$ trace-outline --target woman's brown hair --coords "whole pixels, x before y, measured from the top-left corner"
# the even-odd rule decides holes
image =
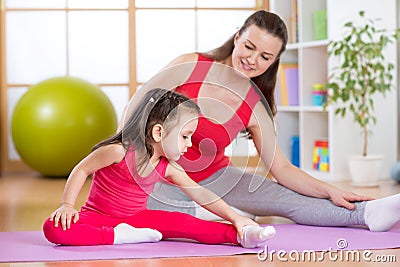
[[[238,32],[239,36],[250,26],[254,25],[278,38],[282,41],[282,45],[278,55],[274,63],[262,74],[256,77],[251,78],[251,79],[261,92],[264,98],[264,103],[266,101],[273,116],[276,114],[276,106],[274,94],[277,78],[277,74],[280,61],[280,55],[285,51],[288,38],[287,29],[285,24],[279,16],[273,13],[263,10],[259,10],[248,17]],[[234,48],[234,40],[236,33],[230,38],[223,45],[207,53],[201,53],[205,56],[213,59],[217,61],[222,61],[231,56]]]

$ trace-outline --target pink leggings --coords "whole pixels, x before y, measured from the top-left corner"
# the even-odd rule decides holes
[[[172,238],[183,238],[190,239],[207,244],[221,244],[225,243],[238,244],[236,228],[233,225],[224,223],[207,221],[199,219],[190,215],[178,212],[171,212],[159,210],[144,210],[132,216],[123,218],[117,218],[91,211],[81,211],[79,214],[79,219],[77,223],[71,223],[71,228],[63,231],[59,223],[58,227],[54,227],[54,223],[48,219],[44,222],[43,229],[45,237],[52,243],[64,245],[110,245],[114,243],[114,232],[113,228],[120,223],[126,223],[138,228],[151,228],[159,231],[163,234],[163,239]]]

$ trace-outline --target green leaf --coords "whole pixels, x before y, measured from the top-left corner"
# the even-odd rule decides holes
[[[344,24],[344,27],[352,27],[353,25],[353,23],[351,22],[346,22],[348,23]]]
[[[346,113],[346,109],[344,108],[342,108],[341,112],[341,116],[344,117],[345,117]]]

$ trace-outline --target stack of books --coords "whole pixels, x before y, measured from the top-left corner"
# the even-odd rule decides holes
[[[281,63],[279,69],[277,85],[276,92],[276,101],[277,105],[286,106],[299,106],[299,82],[298,65],[295,63]]]

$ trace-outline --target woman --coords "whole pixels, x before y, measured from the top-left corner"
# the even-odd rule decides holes
[[[400,195],[378,200],[344,191],[310,176],[290,163],[276,142],[273,119],[276,112],[274,97],[274,91],[280,58],[287,43],[287,30],[283,21],[275,14],[261,10],[251,15],[234,35],[220,47],[208,53],[200,54],[193,53],[180,56],[171,62],[166,68],[151,79],[136,93],[127,110],[128,115],[147,88],[158,87],[169,88],[187,96],[196,102],[202,108],[198,127],[193,137],[193,145],[179,162],[192,179],[211,190],[221,197],[230,205],[252,216],[282,216],[301,224],[328,226],[366,225],[371,231],[386,231],[400,218]],[[241,131],[246,131],[252,139],[263,162],[277,182],[234,168],[224,154],[224,150]],[[152,209],[179,210],[205,219],[203,208],[194,205],[178,187],[160,183],[147,204]]]

